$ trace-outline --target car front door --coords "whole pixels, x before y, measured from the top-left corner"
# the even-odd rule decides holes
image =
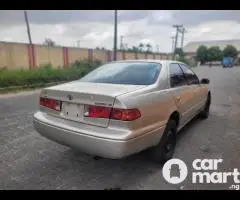
[[[169,68],[170,79],[170,83],[171,91],[172,91],[178,108],[180,113],[180,121],[179,128],[180,128],[186,124],[191,118],[193,114],[194,100],[194,96],[195,92],[193,87],[189,85],[187,80],[182,69],[181,69],[179,64],[172,62],[174,63],[170,63]]]
[[[205,96],[205,91],[201,86],[200,82],[197,76],[188,66],[184,64],[180,64],[180,66],[184,73],[188,81],[189,86],[193,88],[194,90],[194,114],[198,113],[201,108],[202,108],[204,103],[205,103],[206,99],[205,100],[206,94]]]

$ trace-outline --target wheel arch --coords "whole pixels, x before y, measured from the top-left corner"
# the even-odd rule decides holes
[[[170,116],[169,119],[170,120],[174,120],[176,123],[177,128],[179,126],[180,118],[180,113],[176,110],[177,111],[173,111]]]
[[[210,102],[209,102],[210,104],[212,99],[211,92],[212,91],[208,91],[207,98],[207,100],[208,98]]]

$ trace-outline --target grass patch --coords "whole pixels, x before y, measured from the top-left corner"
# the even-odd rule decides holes
[[[26,88],[43,86],[48,83],[57,82],[69,81],[78,79],[80,78],[89,72],[101,65],[101,61],[97,60],[90,61],[88,60],[85,60],[81,61],[77,61],[73,63],[70,67],[66,68],[55,68],[51,65],[50,64],[42,66],[36,69],[28,70],[22,70],[24,69],[16,70],[1,70],[0,73],[0,88],[4,88],[13,86],[13,88],[18,86],[22,86],[18,88]]]

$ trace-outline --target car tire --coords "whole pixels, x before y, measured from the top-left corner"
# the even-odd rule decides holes
[[[210,93],[207,98],[207,100],[202,111],[199,113],[199,117],[202,119],[207,119],[209,116],[210,106],[211,102],[211,98]]]
[[[177,129],[176,122],[173,120],[169,120],[167,124],[164,132],[160,141],[157,146],[152,147],[152,148],[150,151],[151,158],[155,161],[154,162],[161,164],[163,164],[170,159],[171,159],[174,153],[175,148],[176,144],[176,137]]]

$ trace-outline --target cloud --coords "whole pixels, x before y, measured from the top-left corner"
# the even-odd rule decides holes
[[[237,22],[239,21],[230,21],[224,20],[226,21],[214,21],[202,24],[191,28],[187,34],[186,35],[187,39],[186,41],[196,41],[215,40],[222,40],[235,39],[239,39],[240,31],[240,23]]]
[[[185,36],[185,43],[198,40],[238,39],[240,34],[240,11],[209,11],[205,10],[201,11],[158,11],[136,10],[132,11],[128,10],[122,10],[118,12],[118,45],[120,45],[120,36],[124,36],[123,40],[124,44],[128,44],[128,47],[142,43],[150,43],[155,50],[158,44],[160,52],[170,52],[172,45],[171,37],[175,32],[172,24],[184,24],[188,31]],[[94,48],[98,46],[112,49],[113,45],[113,29],[114,11],[95,10],[73,11],[63,10],[65,11],[28,11],[28,15],[30,24],[33,43],[42,43],[46,37],[53,39],[59,45],[70,46],[77,45],[79,40],[80,46],[85,47]],[[24,18],[23,11],[0,11],[0,40],[22,42],[27,42],[28,40]]]
[[[44,10],[31,10],[27,12],[30,23],[35,24],[52,24],[65,23],[84,22],[88,22],[109,23],[113,23],[114,15],[114,11],[108,10]],[[25,23],[24,18],[24,10],[11,11],[13,10],[2,10],[0,13],[0,25],[8,26],[9,25],[20,25]],[[129,21],[141,19],[147,17],[149,11],[140,11],[136,10],[132,11],[126,11],[122,10],[118,11],[118,15],[119,21]]]
[[[155,10],[151,12],[150,11],[148,18],[148,23],[149,25],[164,24],[174,24],[172,23],[176,20],[173,19],[173,15],[172,11],[165,11],[167,10],[159,11]]]
[[[227,20],[231,21],[235,20],[240,22],[240,12],[236,10],[177,10],[170,11],[164,10],[154,10],[150,11],[146,10],[121,10],[117,12],[119,17],[119,22],[139,20],[144,19],[148,19],[148,24],[155,24],[178,23],[183,24],[186,26],[191,26],[198,25],[210,21],[223,20]],[[114,10],[44,10],[34,10],[28,11],[28,16],[31,23],[36,24],[56,24],[60,23],[81,22],[85,21],[86,22],[113,23]],[[2,10],[0,13],[0,25],[15,25],[24,24],[24,17],[23,10]]]
[[[173,18],[175,23],[183,24],[186,26],[194,26],[208,22],[215,21],[236,21],[240,22],[240,12],[237,10],[184,10],[186,11],[183,10],[179,11],[172,11]]]

